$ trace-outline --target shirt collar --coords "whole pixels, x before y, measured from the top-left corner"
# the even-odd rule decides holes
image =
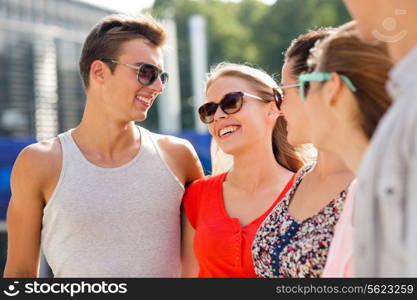
[[[393,67],[389,73],[389,79],[387,83],[387,88],[394,101],[396,96],[397,97],[408,89],[410,85],[417,85],[417,77],[416,73],[417,65],[417,46],[415,46],[410,52]]]

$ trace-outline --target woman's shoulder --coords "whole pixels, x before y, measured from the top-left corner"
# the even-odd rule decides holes
[[[218,206],[213,205],[221,196],[220,188],[225,176],[227,175],[227,173],[223,173],[218,175],[212,176],[205,176],[195,181],[186,187],[186,190],[183,199],[183,205],[185,212],[193,227],[193,228],[197,228],[199,223],[199,219],[203,216],[210,215],[213,210],[213,208]]]
[[[216,175],[207,175],[193,182],[189,185],[188,184],[187,189],[201,189],[201,188],[217,186],[222,184],[226,175],[227,175],[227,172]]]
[[[346,190],[346,194],[347,193],[344,207],[344,211],[349,211],[347,212],[341,213],[344,215],[348,215],[348,218],[352,218],[354,204],[355,196],[358,184],[358,180],[355,178],[350,184]]]
[[[312,171],[316,163],[314,162],[301,167],[294,175],[294,182],[292,188],[294,188],[296,189],[306,175],[311,171]]]

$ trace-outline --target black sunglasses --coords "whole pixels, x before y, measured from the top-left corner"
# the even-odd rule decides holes
[[[120,62],[116,60],[104,58],[100,60],[108,63],[113,63],[123,65],[133,69],[137,70],[137,80],[141,85],[145,86],[149,86],[153,84],[159,77],[163,85],[167,84],[168,78],[168,73],[161,70],[156,66],[152,64],[148,63],[143,63],[138,66],[126,63]]]
[[[252,98],[266,103],[271,101],[260,98],[260,97],[243,92],[232,92],[225,95],[224,96],[219,103],[208,102],[199,107],[198,111],[201,121],[206,124],[212,123],[214,120],[214,116],[219,106],[225,114],[233,114],[239,112],[243,104],[243,98],[244,96]],[[274,95],[277,107],[279,108],[282,101],[282,97],[278,90],[274,89]]]

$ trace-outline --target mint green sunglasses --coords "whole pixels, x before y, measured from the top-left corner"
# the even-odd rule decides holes
[[[305,84],[308,82],[315,81],[319,81],[321,82],[330,80],[331,76],[331,72],[314,72],[316,73],[303,74],[298,77],[300,90],[300,95],[301,99],[305,101],[306,100],[305,95]],[[357,88],[353,85],[352,81],[346,76],[342,74],[338,74],[346,84],[352,92],[356,92]]]

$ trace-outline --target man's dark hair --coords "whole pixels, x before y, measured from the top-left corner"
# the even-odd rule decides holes
[[[119,14],[104,17],[99,23],[94,26],[84,43],[79,63],[80,73],[85,89],[89,88],[89,76],[91,64],[96,60],[107,58],[117,59],[124,42],[138,38],[142,38],[150,44],[156,47],[161,47],[165,44],[167,36],[165,29],[150,16],[141,16],[137,17]],[[114,72],[115,64],[109,65],[111,71]]]

